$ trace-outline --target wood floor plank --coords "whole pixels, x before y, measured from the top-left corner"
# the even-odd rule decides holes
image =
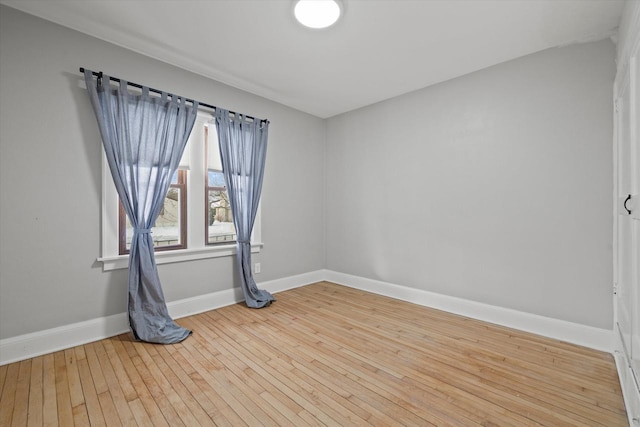
[[[379,411],[377,407],[386,405],[387,401],[385,397],[377,396],[373,396],[365,393],[363,388],[361,388],[351,393],[351,396],[359,396],[359,403],[368,407],[372,412],[376,413],[378,418],[385,423],[393,422],[394,418],[390,417],[383,411]],[[256,326],[246,325],[242,327],[247,333],[254,336],[254,341],[261,339],[260,335],[255,329],[264,327],[254,322]],[[413,423],[425,424],[424,420],[413,419]],[[270,345],[269,342],[277,342],[277,338],[272,340],[266,340],[264,345]],[[271,359],[282,359],[282,356],[272,356]],[[327,364],[328,366],[335,365],[331,360]],[[399,414],[395,414],[395,419],[402,418]],[[283,343],[278,341],[278,347],[282,347]],[[411,414],[407,413],[402,413],[410,418],[411,418]],[[314,359],[310,358],[307,358],[307,362]],[[220,313],[227,313],[223,309]],[[261,352],[265,353],[265,346]],[[342,384],[343,388],[346,384]],[[294,389],[298,390],[294,385]],[[368,399],[368,403],[364,401]]]
[[[76,406],[72,408],[73,421],[73,425],[80,426],[89,426],[90,423],[85,403]]]
[[[2,403],[0,406],[0,425],[5,426],[11,425],[15,404],[15,397],[18,380],[20,366],[19,362],[7,365],[7,371],[5,380],[0,397],[0,402]]]
[[[83,393],[78,370],[75,351],[72,347],[71,349],[64,350],[64,352],[67,370],[68,385],[72,408],[74,408],[84,404],[85,398]]]
[[[7,374],[8,370],[9,364],[4,365],[0,366],[0,395],[1,397],[2,393],[6,379]]]
[[[28,418],[29,392],[31,381],[31,372],[32,360],[25,360],[20,362],[19,363],[19,371],[15,395],[13,416],[12,417],[11,426],[26,426]]]
[[[144,411],[147,414],[154,426],[161,426],[168,427],[169,425],[160,408],[161,402],[156,402],[149,391],[128,352],[123,343],[131,340],[127,335],[126,337],[120,336],[121,339],[113,340],[112,343],[119,358],[138,397],[133,405],[129,402],[131,407],[136,411],[134,415],[137,421],[143,414],[139,407],[139,403],[143,405]]]
[[[140,398],[136,398],[128,403],[131,409],[131,411],[135,419],[138,426],[145,427],[153,427],[154,423],[151,419],[144,406]]]
[[[87,413],[91,426],[105,426],[105,420],[95,387],[92,375],[88,361],[86,357],[77,357],[80,353],[79,348],[76,348],[76,362],[77,366],[85,402]]]
[[[432,310],[428,312],[420,311],[421,307],[405,303],[403,311],[397,310],[397,305],[403,302],[386,298],[375,306],[376,313],[384,314],[385,324],[375,324],[377,328],[392,325],[393,320],[397,319],[403,334],[412,332],[405,329],[408,319],[414,332],[419,332],[427,327],[430,332],[439,331],[444,331],[444,335],[459,342],[470,341],[476,346],[492,349],[498,346],[503,354],[514,352],[528,361],[544,366],[570,361],[562,368],[568,367],[574,371],[581,366],[580,360],[573,357],[565,359],[566,351],[548,353],[553,347],[547,341],[545,346],[537,345],[533,347],[523,343],[529,341],[539,342],[534,335],[510,330],[494,325],[490,325],[451,314],[439,312]],[[354,298],[340,300],[341,305],[347,305],[350,313],[368,315],[371,309],[366,302],[371,296],[361,291],[349,290]],[[611,381],[611,374],[615,373],[615,367],[607,360],[608,370],[604,373],[606,377],[601,378],[603,382]],[[594,375],[594,362],[590,359],[586,373]],[[561,348],[572,345],[558,342],[557,347]],[[324,291],[325,299],[338,301],[329,294],[328,299]],[[315,294],[321,293],[324,289],[319,287]],[[419,315],[412,315],[413,311],[418,311]],[[590,355],[602,354],[590,351]],[[582,348],[573,345],[574,350]]]
[[[173,412],[179,419],[181,424],[188,426],[197,425],[198,422],[185,403],[179,396],[172,385],[167,379],[163,371],[157,366],[155,361],[150,355],[147,349],[153,346],[149,344],[141,344],[135,346],[139,358],[136,364],[140,373],[144,373],[143,378],[145,382],[150,389],[155,400],[164,399],[173,408]],[[178,425],[165,415],[171,426]]]
[[[220,367],[214,359],[207,359],[199,352],[192,339],[190,342],[185,342],[181,349],[189,358],[192,364],[201,374],[204,380],[214,388],[222,399],[226,404],[225,411],[225,416],[233,422],[254,425],[260,425],[260,421],[251,409],[243,404],[242,398],[238,396],[237,390],[229,379],[220,371]]]
[[[184,380],[185,376],[176,363],[172,363],[171,360],[165,360],[158,351],[157,346],[148,346],[146,349],[149,355],[154,361],[154,363],[163,374],[166,380],[172,387],[176,395],[187,407],[197,422],[192,425],[209,426],[215,426],[215,424],[204,409],[209,406],[210,401],[203,405],[206,398],[199,390],[193,390]],[[177,370],[181,375],[176,374]]]
[[[193,391],[199,402],[208,415],[214,422],[217,426],[233,426],[236,421],[235,414],[212,386],[199,373],[190,363],[188,359],[175,347],[171,346],[166,348],[161,348],[160,352],[167,352],[171,357],[169,364],[174,363],[183,370],[185,375],[180,371],[173,371],[180,376],[182,383]],[[241,426],[244,423],[240,422]]]
[[[321,282],[279,293],[274,304],[258,311],[237,304],[181,319],[182,324],[195,332],[183,342],[166,346],[136,342],[126,334],[0,367],[0,426],[24,425],[67,426],[81,425],[132,426],[366,426],[408,425],[413,426],[628,426],[615,364],[610,354],[326,282]]]
[[[524,370],[521,361],[516,361],[515,367],[509,367],[509,369],[515,369],[518,373],[527,372],[536,372],[535,380],[544,380],[548,381],[551,379],[556,389],[562,391],[562,394],[568,394],[568,386],[574,387],[575,390],[579,386],[579,394],[572,396],[580,398],[578,400],[588,397],[594,385],[583,381],[583,373],[575,374],[571,378],[574,384],[561,381],[566,374],[565,373],[566,369],[564,369],[556,375],[549,374],[543,375],[545,372],[549,373],[552,372],[545,367],[544,369],[536,367],[532,369],[532,365],[526,365]],[[455,351],[447,355],[447,359],[455,358],[460,354],[464,354],[468,353],[468,349],[458,346]],[[603,395],[602,391],[613,392],[614,396],[613,399],[617,399],[618,403],[621,400],[618,391],[613,389],[609,390],[604,388],[599,391],[601,400],[604,395],[606,401],[606,393]],[[561,396],[549,397],[549,388],[546,392],[541,394],[549,399],[554,399],[552,403],[557,403]],[[606,402],[602,401],[598,402],[591,402],[588,404],[594,407],[606,406]],[[494,355],[500,364],[504,365],[507,360],[504,356],[498,358],[494,353]],[[496,361],[484,360],[480,366],[484,369],[487,362],[491,363]],[[548,387],[550,383],[545,381],[537,383],[544,387]],[[461,364],[465,366],[469,365],[468,360],[462,360]],[[350,319],[355,318],[351,312],[347,315]],[[479,356],[475,356],[482,358],[482,351],[476,351]],[[439,351],[444,353],[448,350],[440,348]],[[611,375],[615,380],[616,378],[612,370]],[[504,377],[500,380],[504,383]],[[386,336],[383,338],[387,339],[390,337]],[[594,378],[592,376],[588,378]],[[575,383],[579,385],[577,387]]]
[[[251,344],[250,335],[244,333],[238,325],[242,326],[243,322],[238,320],[234,321],[224,321],[225,317],[221,316],[218,321],[226,322],[220,330],[220,337],[230,350],[232,354],[245,354],[249,357],[243,358],[243,362],[248,366],[247,374],[257,381],[263,379],[267,381],[260,382],[267,392],[266,397],[275,396],[277,392],[285,398],[279,401],[286,403],[287,413],[283,412],[286,408],[282,405],[279,410],[289,419],[297,419],[296,424],[305,425],[311,420],[311,425],[322,423],[330,425],[336,423],[329,415],[317,409],[312,398],[300,393],[299,384],[292,383],[287,377],[277,370],[269,369],[268,363],[274,358],[285,357],[282,355],[274,356],[263,349],[256,351]],[[313,416],[306,421],[299,415],[305,412]],[[244,337],[242,340],[237,340],[238,335]],[[296,415],[291,415],[290,411]]]
[[[43,412],[44,404],[43,399],[44,395],[43,388],[43,357],[41,356],[32,359],[29,393],[29,399],[27,419],[27,426],[43,426]]]
[[[301,348],[313,348],[314,355],[323,354],[326,365],[341,365],[344,369],[344,373],[355,373],[359,368],[351,363],[348,358],[343,355],[338,356],[341,350],[338,346],[323,352],[318,352],[318,349],[326,346],[328,341],[326,337],[318,342],[319,335],[310,329],[301,329],[297,339],[303,341],[308,337],[314,336],[312,342],[307,343],[310,345]],[[466,413],[467,417],[473,418],[478,414],[479,408],[477,408],[473,411],[466,411],[469,402],[465,402],[461,407],[455,408],[455,412],[460,416]],[[432,404],[439,401],[445,405],[451,402],[451,396],[438,396],[432,393],[429,400]],[[402,395],[406,388],[406,385],[396,384],[396,386],[389,390],[392,396],[398,395]],[[368,369],[377,376],[382,376],[382,371],[377,367],[372,367]],[[371,376],[366,370],[359,377],[371,378]],[[368,360],[360,360],[359,363],[361,367],[368,363]],[[445,421],[434,418],[431,421],[437,424]],[[396,381],[403,376],[397,374],[392,380]],[[288,328],[297,328],[299,325],[290,324]],[[389,366],[395,365],[392,362]],[[296,319],[298,324],[300,319]],[[483,401],[483,405],[488,404]],[[452,406],[449,410],[454,410]]]
[[[168,379],[179,393],[197,419],[199,424],[203,426],[212,425],[217,425],[211,414],[216,414],[217,410],[209,398],[196,385],[193,381],[182,369],[180,365],[172,358],[170,354],[164,354],[163,349],[159,349],[157,354],[153,356],[157,364],[162,367]],[[220,418],[217,418],[220,423]]]
[[[398,410],[390,417],[388,411],[379,412],[378,408],[387,404],[387,399],[392,403],[397,402],[396,397],[400,390],[394,389],[389,393],[379,388],[380,382],[373,378],[371,373],[380,374],[366,365],[347,358],[332,350],[326,352],[321,350],[326,343],[325,339],[310,331],[306,331],[297,336],[300,342],[304,342],[306,336],[314,337],[309,345],[300,348],[308,354],[302,357],[305,363],[294,362],[294,367],[304,372],[309,364],[315,368],[311,371],[320,371],[320,378],[328,378],[333,387],[339,387],[350,392],[348,398],[357,401],[358,406],[369,408],[372,412],[373,419],[382,417],[379,422],[388,423],[393,419],[405,420],[408,424],[430,425],[449,425],[448,416],[437,416],[433,410],[420,419],[416,418],[416,413],[411,411],[409,403],[402,405],[406,411]],[[433,409],[435,399],[430,402]],[[313,347],[313,352],[306,351]]]
[[[501,381],[505,380],[503,378],[502,377]],[[557,381],[557,379],[554,379],[554,381]],[[543,392],[542,395],[545,395]]]
[[[54,354],[51,353],[44,356],[43,359],[43,406],[42,410],[43,416],[43,425],[46,427],[58,427],[57,404],[57,394],[55,374],[55,365]]]
[[[385,356],[383,351],[379,353],[381,359],[382,365],[378,367],[383,370],[385,366],[393,365],[393,359],[397,360],[398,357],[403,357],[403,353],[396,352],[390,353]],[[376,341],[375,334],[367,333],[362,335],[367,338],[372,340],[372,345],[377,348],[381,348],[380,344],[393,339],[394,338],[387,335],[383,335],[378,339]],[[527,388],[526,384],[516,383],[515,383],[514,389],[523,394],[525,394]],[[580,413],[588,409],[583,406],[581,407],[577,407],[579,412],[574,412],[571,416],[579,419],[583,415]],[[454,354],[440,359],[443,363],[448,359],[455,358],[458,354]],[[496,383],[495,385],[508,393],[514,391],[503,388],[502,384]],[[467,366],[470,361],[462,359],[459,364],[462,366]],[[369,354],[364,353],[360,357],[367,360],[371,359]],[[353,341],[358,339],[359,337],[351,335],[348,339]],[[492,379],[486,375],[482,375],[483,380],[489,381]],[[546,402],[553,405],[557,405],[557,402],[553,400],[549,400]],[[498,380],[504,384],[504,377],[499,376]],[[440,355],[432,355],[433,359],[437,359]],[[339,328],[341,324],[334,324],[335,328]],[[565,406],[571,404],[571,402],[564,402]],[[532,399],[537,400],[537,397],[529,397]],[[401,367],[405,364],[398,364],[397,366]],[[452,368],[456,365],[452,364],[449,368]],[[547,396],[542,393],[543,398]],[[442,365],[439,369],[443,369]],[[600,418],[604,418],[604,416],[600,416]]]
[[[108,391],[100,393],[101,396],[109,392],[109,397],[112,401],[114,407],[119,420],[116,424],[120,424],[124,426],[132,426],[136,425],[135,419],[122,389],[122,383],[118,378],[129,377],[124,374],[116,375],[114,369],[104,345],[106,341],[101,341],[93,343],[100,369],[103,373]],[[101,405],[106,420],[111,421],[112,417],[108,418],[105,412],[105,407],[101,401]],[[119,361],[116,356],[117,362]]]
[[[117,378],[117,382],[127,402],[129,402],[138,399],[138,394],[119,356],[114,343],[118,342],[120,337],[115,337],[102,341],[106,354],[107,359],[113,372]],[[104,369],[109,369],[107,364],[103,364],[101,360],[101,367]],[[111,386],[109,386],[110,390],[113,390]]]
[[[73,419],[73,409],[72,409],[66,363],[64,353],[62,350],[54,354],[56,390],[56,395],[58,419],[58,424],[61,426],[70,426],[74,424]]]
[[[429,401],[431,408],[440,408],[440,411],[457,413],[457,417],[473,422],[486,421],[490,419],[491,414],[483,409],[491,404],[478,398],[475,406],[473,403],[473,396],[458,389],[449,386],[445,383],[437,381],[433,381],[427,382],[432,386],[421,388],[409,383],[404,379],[400,379],[390,377],[382,371],[377,371],[374,376],[381,381],[388,381],[396,384],[391,388],[390,392],[395,394],[398,398],[406,401],[401,403],[418,415],[438,425],[441,421],[436,418],[432,418],[429,412],[423,413],[420,408],[409,403],[419,397],[421,401]],[[307,369],[303,364],[299,369]],[[521,425],[526,425],[526,422],[522,422]]]
[[[214,357],[218,360],[219,364],[216,369],[226,372],[226,377],[232,386],[236,391],[236,397],[239,393],[240,400],[245,407],[249,405],[248,409],[255,408],[255,415],[260,421],[261,425],[271,425],[276,426],[283,425],[277,421],[284,421],[278,412],[272,413],[272,407],[266,403],[261,396],[265,390],[256,383],[246,376],[243,369],[235,364],[229,361],[224,362],[220,357],[219,349],[209,346],[206,340],[196,341],[199,345],[195,346],[199,353],[206,359],[213,359]],[[219,356],[214,356],[215,352]]]
[[[286,384],[290,394],[295,396],[299,404],[301,409],[296,411],[296,415],[300,420],[304,421],[300,414],[307,413],[307,421],[314,425],[318,424],[323,425],[343,425],[344,417],[340,415],[339,406],[333,401],[327,406],[328,410],[319,411],[316,409],[319,405],[321,401],[321,397],[317,394],[317,390],[305,381],[291,372],[291,365],[285,362],[286,357],[282,354],[276,354],[269,352],[264,347],[262,354],[269,355],[270,359],[266,363],[262,365],[263,372],[270,372],[272,377],[276,381],[282,384]],[[291,416],[287,415],[288,419],[292,420]],[[273,396],[269,393],[267,394],[270,398]],[[302,422],[296,420],[296,424]]]
[[[304,408],[310,406],[310,402],[303,396],[297,394],[279,372],[269,369],[266,362],[262,364],[251,357],[241,359],[244,366],[243,373],[249,380],[258,384],[260,389],[259,394],[268,399],[272,399],[277,396],[280,403],[278,412],[287,419],[292,420],[301,425],[308,425],[298,414],[304,411]],[[231,345],[231,338],[225,335],[222,339],[221,348],[231,349],[230,354],[237,354],[243,350],[242,343],[236,343],[237,349]],[[316,419],[312,424],[318,423]]]
[[[89,343],[84,346],[87,362],[88,362],[95,390],[98,395],[108,391],[108,386],[98,359],[97,352],[96,354],[97,343]]]
[[[119,416],[112,397],[109,391],[105,391],[97,395],[105,422],[106,425],[111,426],[122,426]]]
[[[286,391],[286,386],[282,384],[265,370],[260,369],[256,370],[259,364],[242,352],[232,344],[240,345],[231,338],[231,343],[226,340],[224,336],[216,336],[207,335],[210,339],[215,340],[216,346],[223,354],[227,356],[232,363],[239,367],[242,371],[243,378],[246,378],[247,383],[252,385],[255,391],[261,395],[264,399],[276,398],[279,403],[279,408],[274,416],[286,425],[288,421],[294,420],[301,425],[307,425],[297,414],[303,411],[303,407],[295,401],[303,398],[295,399],[290,398],[282,391]],[[222,324],[216,329],[225,328]]]
[[[155,403],[159,409],[167,423],[171,426],[185,426],[184,420],[179,415],[159,385],[156,378],[152,374],[140,356],[137,353],[132,359],[133,364],[145,385],[149,393],[148,397],[144,393],[143,403],[149,399]],[[125,342],[124,345],[134,347],[131,342]],[[140,345],[136,345],[135,347],[143,347]]]

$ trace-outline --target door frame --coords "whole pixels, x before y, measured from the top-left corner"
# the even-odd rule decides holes
[[[640,129],[639,125],[640,105],[640,96],[638,91],[640,83],[640,4],[629,3],[625,9],[621,28],[620,41],[623,43],[618,45],[618,67],[614,87],[614,93],[613,178],[613,291],[614,317],[613,321],[614,341],[614,356],[627,411],[630,426],[640,426],[640,372],[634,372],[631,361],[628,357],[619,324],[619,306],[620,252],[618,235],[620,223],[620,214],[625,214],[624,205],[627,196],[619,194],[619,168],[618,159],[620,144],[630,144],[631,167],[629,188],[632,198],[626,205],[632,210],[631,220],[631,265],[623,268],[631,268],[630,293],[632,300],[631,318],[633,337],[631,341],[634,348],[629,348],[633,355],[639,351],[638,343],[634,343],[640,335],[640,263],[637,259],[640,255],[640,238],[637,230],[640,226],[640,182],[633,182],[640,179]],[[620,103],[625,90],[629,90],[629,119],[628,140],[621,141],[622,107]]]

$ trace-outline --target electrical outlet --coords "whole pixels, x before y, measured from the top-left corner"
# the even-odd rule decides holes
[[[261,271],[261,264],[259,263],[255,263],[254,266],[254,272],[255,274],[259,274]]]

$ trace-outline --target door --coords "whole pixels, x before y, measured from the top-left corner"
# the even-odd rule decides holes
[[[617,351],[623,354],[623,364],[624,370],[621,374],[621,382],[627,402],[627,409],[635,423],[640,415],[640,322],[640,145],[639,141],[640,133],[640,83],[638,45],[630,57],[629,66],[620,81],[616,83],[617,96],[616,101],[615,182],[615,232],[614,236],[615,282],[616,292],[615,297],[616,329],[620,337]]]

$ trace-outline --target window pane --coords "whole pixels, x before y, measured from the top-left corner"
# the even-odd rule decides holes
[[[233,220],[231,208],[222,169],[222,163],[220,159],[217,134],[214,126],[209,126],[207,130],[207,159],[206,196],[207,200],[206,211],[206,240],[207,244],[214,244],[235,242],[237,238]]]
[[[232,214],[226,189],[208,190],[208,244],[227,242],[231,242],[236,240],[236,234],[233,222]]]
[[[211,187],[225,187],[225,182],[223,172],[209,170],[208,173],[208,186]]]
[[[180,206],[181,190],[178,188],[170,188],[165,199],[163,207],[152,229],[152,236],[155,247],[172,246],[181,245],[180,220]],[[133,233],[133,229],[128,218],[126,219],[126,249],[130,250]]]

